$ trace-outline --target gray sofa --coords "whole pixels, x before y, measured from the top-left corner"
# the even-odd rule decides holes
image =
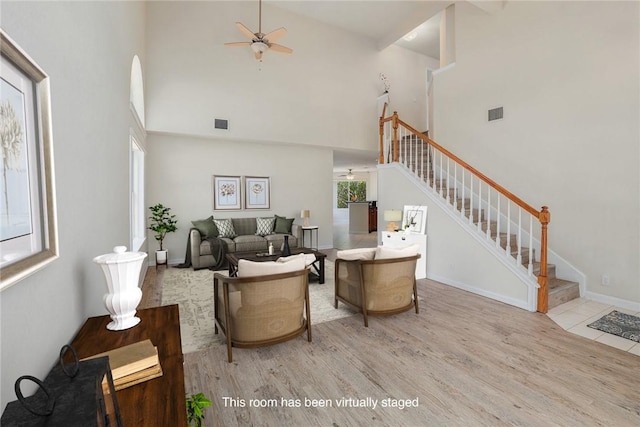
[[[263,252],[267,252],[270,241],[272,243],[275,251],[279,251],[284,241],[285,233],[280,233],[268,234],[264,236],[256,235],[257,227],[257,223],[256,218],[231,218],[236,236],[235,238],[219,237],[225,244],[227,253],[250,251]],[[198,223],[202,223],[208,220],[194,221],[193,223],[196,228],[191,229],[189,239],[191,260],[191,264],[194,269],[206,268],[218,264],[218,263],[211,251],[211,246],[202,232],[203,228],[198,229]],[[299,240],[301,242],[301,227],[296,224],[291,224],[291,231],[288,239],[290,248],[297,248]]]

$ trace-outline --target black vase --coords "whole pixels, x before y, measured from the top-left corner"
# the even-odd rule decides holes
[[[287,257],[291,255],[291,253],[288,240],[289,236],[287,235],[284,236],[284,241],[282,251],[282,255],[283,257]]]

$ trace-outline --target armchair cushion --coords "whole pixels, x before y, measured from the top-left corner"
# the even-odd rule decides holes
[[[383,246],[378,246],[375,251],[375,259],[380,259],[401,258],[406,257],[413,256],[419,253],[420,248],[419,244],[414,244],[403,248],[391,248]]]
[[[286,273],[305,269],[306,266],[304,257],[298,257],[297,259],[286,262],[277,262],[273,261],[257,262],[241,259],[238,262],[238,268],[237,277],[247,277],[271,275],[275,274]]]
[[[297,261],[301,259],[305,261],[305,266],[309,266],[310,265],[317,260],[314,254],[310,254],[300,253],[301,254],[294,255],[287,257],[281,257],[276,260],[276,262],[280,263],[284,263],[288,262]]]
[[[376,252],[376,248],[357,248],[355,249],[341,250],[336,252],[336,257],[341,259],[348,260],[373,260]]]

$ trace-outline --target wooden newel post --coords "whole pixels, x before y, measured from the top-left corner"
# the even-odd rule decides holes
[[[398,162],[399,160],[399,152],[398,129],[398,114],[395,110],[392,117],[393,135],[393,162]]]
[[[548,309],[548,279],[547,275],[548,271],[547,258],[548,258],[547,245],[547,231],[551,216],[547,206],[543,206],[538,218],[541,224],[541,235],[540,246],[541,250],[540,261],[540,273],[538,277],[538,282],[539,286],[537,304],[537,311],[543,313],[547,313]]]
[[[379,119],[379,159],[378,163],[381,164],[385,164],[384,153],[384,113]]]

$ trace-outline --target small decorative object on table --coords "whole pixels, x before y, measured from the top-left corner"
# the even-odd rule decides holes
[[[104,303],[111,316],[112,322],[106,326],[111,330],[121,330],[136,326],[141,320],[135,316],[137,307],[142,297],[142,293],[138,284],[142,263],[148,254],[141,252],[126,252],[126,246],[116,246],[113,253],[99,256],[92,260],[102,268],[107,282],[108,292],[104,297]]]
[[[60,351],[59,365],[54,367],[43,382],[29,375],[19,377],[15,384],[16,394],[19,400],[8,403],[0,421],[2,426],[85,426],[90,427],[123,426],[109,364],[108,356],[86,361],[79,361],[75,349],[67,344]],[[39,388],[34,395],[25,398],[20,389],[20,383],[24,380],[29,380],[38,384]],[[65,365],[63,360],[67,350],[72,351],[74,362]]]
[[[287,257],[291,255],[290,247],[289,244],[288,240],[289,236],[285,234],[284,239],[282,251],[282,255],[283,257]]]

